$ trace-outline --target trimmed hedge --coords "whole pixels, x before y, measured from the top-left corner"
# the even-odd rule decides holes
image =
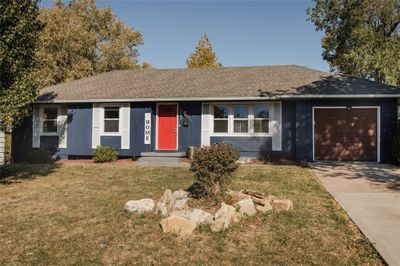
[[[93,156],[94,162],[99,163],[113,162],[117,160],[118,158],[118,153],[114,148],[107,146],[99,146],[94,150],[94,154]]]

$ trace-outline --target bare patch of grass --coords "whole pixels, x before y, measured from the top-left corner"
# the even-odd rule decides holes
[[[169,234],[162,234],[159,224],[160,219],[157,215],[141,216],[124,213],[123,206],[127,200],[150,197],[157,200],[167,188],[175,190],[189,187],[193,182],[187,168],[141,167],[130,164],[108,164],[100,165],[75,163],[58,165],[47,172],[40,171],[39,166],[16,165],[9,169],[8,179],[13,180],[18,173],[32,171],[29,178],[10,185],[0,185],[0,264],[134,264],[266,264],[270,265],[303,264],[341,265],[358,264],[383,264],[374,249],[347,216],[315,179],[308,168],[299,166],[260,166],[242,167],[230,188],[234,190],[249,189],[294,200],[294,210],[288,212],[259,214],[255,217],[245,218],[225,232],[215,233],[204,227],[199,228],[191,238],[179,239]],[[192,201],[195,206],[202,202]]]

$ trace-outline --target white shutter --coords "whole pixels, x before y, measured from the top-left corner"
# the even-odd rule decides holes
[[[281,135],[282,128],[281,121],[282,113],[281,102],[273,102],[275,103],[271,103],[271,114],[270,131],[272,135],[272,150],[275,151],[281,151],[282,147],[282,133]]]
[[[67,148],[67,126],[68,114],[68,110],[66,106],[62,105],[63,106],[60,106],[57,120],[58,125],[59,145],[58,147],[61,148]]]
[[[4,164],[4,157],[5,141],[5,136],[3,132],[1,130],[0,132],[0,166]]]
[[[33,111],[32,132],[32,147],[35,148],[40,148],[40,107],[38,106],[33,106]]]
[[[122,126],[121,137],[121,149],[130,149],[130,104],[128,103],[124,104],[122,104],[121,109],[121,122]]]
[[[211,126],[211,122],[210,105],[208,104],[202,104],[201,129],[201,145],[204,146],[209,146],[210,144]]]
[[[95,103],[93,104],[92,119],[92,148],[94,149],[100,146],[100,112],[101,108],[99,104]]]

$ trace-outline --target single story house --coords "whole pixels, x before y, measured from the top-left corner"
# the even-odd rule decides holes
[[[113,71],[44,88],[33,108],[33,115],[14,131],[14,158],[21,161],[27,149],[42,147],[50,149],[60,158],[91,156],[95,148],[100,145],[112,146],[118,150],[120,156],[138,157],[143,156],[157,156],[163,152],[178,156],[185,152],[188,146],[200,146],[223,142],[233,144],[240,152],[242,157],[262,157],[296,159],[305,161],[324,160],[361,160],[383,162],[391,162],[391,138],[396,125],[400,87],[383,85],[373,81],[349,76],[327,73],[295,65],[280,65],[278,66],[206,68],[198,69],[161,69]]]

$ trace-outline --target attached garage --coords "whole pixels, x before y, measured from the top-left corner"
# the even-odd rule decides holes
[[[350,107],[313,107],[313,114],[314,119],[313,132],[314,160],[356,161],[380,161],[380,119],[380,107]]]

